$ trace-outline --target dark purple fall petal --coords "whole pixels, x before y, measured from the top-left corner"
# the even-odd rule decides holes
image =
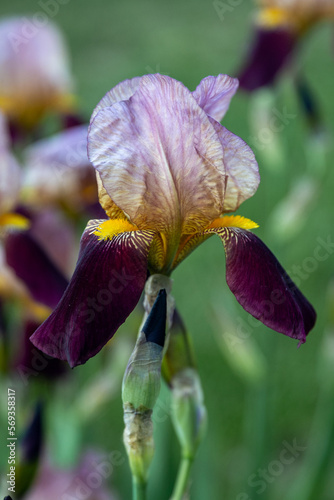
[[[293,33],[286,29],[281,28],[272,30],[266,29],[257,29],[256,36],[252,47],[251,52],[246,59],[246,65],[241,71],[239,77],[239,83],[241,88],[248,91],[252,91],[263,86],[272,84],[277,74],[287,61],[295,45],[296,37]]]
[[[100,240],[93,233],[99,223],[90,222],[82,236],[79,257],[75,271],[68,287],[57,307],[50,317],[41,325],[31,338],[32,343],[39,349],[47,354],[60,359],[67,360],[71,367],[84,363],[98,352],[109,341],[137,304],[144,288],[147,275],[147,257],[154,233],[149,231],[124,232],[116,236],[111,240]]]
[[[249,231],[237,228],[223,228],[216,231],[223,241],[226,255],[226,278],[228,286],[244,309],[267,326],[281,333],[297,339],[302,343],[306,341],[306,336],[315,324],[316,314],[313,308],[290,278],[272,253],[259,238]]]
[[[57,304],[62,296],[66,288],[68,283],[66,279],[63,275],[55,266],[48,256],[31,235],[27,231],[9,234],[5,240],[5,248],[7,264],[12,267],[16,274],[26,285],[35,300],[44,304],[53,309]]]

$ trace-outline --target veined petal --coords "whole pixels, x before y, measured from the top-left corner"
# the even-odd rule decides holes
[[[227,75],[221,74],[216,77],[210,76],[203,79],[192,94],[199,106],[210,116],[219,122],[222,120],[228,109],[231,100],[237,90],[239,84],[238,80]]]
[[[212,229],[221,229],[227,227],[237,228],[244,229],[248,229],[246,230],[253,229],[259,227],[259,225],[251,220],[239,215],[233,216],[226,216],[220,217],[214,220],[207,228],[207,230]]]
[[[197,105],[190,92],[180,83],[166,76],[156,75],[148,75],[141,78],[137,90],[129,100],[120,102],[98,112],[90,128],[88,146],[90,160],[100,174],[104,186],[111,199],[128,215],[132,223],[143,229],[151,229],[164,233],[192,233],[205,228],[208,223],[222,213],[225,179],[224,167],[222,159],[222,146],[213,127],[204,111]]]
[[[191,235],[185,235],[181,238],[178,250],[171,269],[174,269],[193,251],[202,243],[215,233],[217,229],[221,229],[227,227],[250,229],[257,228],[258,224],[242,216],[224,216],[218,218],[211,222],[203,232],[199,232]]]
[[[254,154],[250,147],[239,137],[229,131],[217,122],[213,120],[211,120],[223,147],[224,163],[227,177],[227,181],[223,207],[223,212],[235,211],[244,201],[254,195],[258,187],[260,180],[258,165]]]
[[[128,100],[134,93],[137,89],[140,81],[142,77],[134,77],[134,78],[123,81],[118,84],[109,91],[106,94],[95,108],[92,114],[91,121],[95,118],[96,114],[102,109],[111,106],[117,102]]]
[[[213,235],[207,232],[198,232],[191,235],[182,235],[179,246],[172,265],[173,270],[191,253],[201,244]]]
[[[154,233],[149,231],[134,231],[118,232],[123,221],[117,221],[118,227],[112,226],[113,221],[91,221],[83,233],[77,266],[69,285],[53,314],[44,322],[31,338],[34,345],[47,354],[68,361],[72,367],[84,363],[98,352],[110,339],[135,307],[143,290],[147,276],[147,257]]]
[[[96,171],[96,176],[98,191],[98,195],[100,204],[103,209],[110,219],[127,219],[124,213],[111,199],[103,185],[100,175],[98,171]]]
[[[281,333],[297,339],[302,343],[306,341],[306,336],[315,324],[316,314],[312,306],[295,285],[272,253],[257,236],[247,230],[229,227],[218,229],[209,229],[208,232],[216,232],[223,242],[226,255],[226,278],[228,286],[244,309],[267,326]]]

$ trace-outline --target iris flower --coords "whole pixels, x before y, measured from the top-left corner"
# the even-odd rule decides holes
[[[140,77],[122,82],[105,95],[93,112],[88,137],[89,157],[97,172],[100,202],[107,215],[107,219],[90,221],[83,233],[77,266],[67,289],[54,312],[31,337],[33,344],[48,354],[68,361],[72,367],[85,362],[106,344],[137,304],[143,291],[148,274],[161,273],[169,276],[185,257],[201,243],[215,234],[221,239],[226,253],[226,277],[228,285],[244,309],[273,329],[304,342],[315,321],[315,311],[292,282],[269,249],[250,230],[258,225],[242,216],[226,215],[255,193],[259,183],[258,167],[253,153],[246,143],[219,123],[228,109],[230,101],[237,89],[238,81],[226,75],[204,78],[194,92],[190,92],[183,84],[169,77],[156,74]]]
[[[67,285],[67,281],[33,237],[29,228],[31,221],[26,217],[16,212],[22,186],[22,171],[11,150],[5,116],[0,113],[0,295],[1,299],[17,299],[29,310],[34,318],[46,317],[45,309],[49,312],[49,307],[55,307]],[[47,305],[47,309],[41,305]]]
[[[330,0],[259,0],[258,2],[260,8],[256,19],[256,29],[255,38],[245,65],[240,74],[240,84],[242,88],[251,91],[263,86],[271,84],[288,61],[301,38],[315,25],[322,21],[329,20],[334,20],[334,2]]]
[[[49,111],[56,111],[63,113],[71,111],[73,98],[70,94],[72,90],[72,79],[69,67],[67,50],[62,35],[58,29],[49,19],[45,26],[37,25],[34,18],[20,17],[13,17],[0,20],[0,44],[1,48],[0,63],[0,108],[16,128],[32,130]]]

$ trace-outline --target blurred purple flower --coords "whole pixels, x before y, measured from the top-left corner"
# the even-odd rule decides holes
[[[327,20],[334,20],[334,2],[330,0],[261,0],[257,2],[260,7],[255,28],[254,39],[244,65],[239,75],[240,85],[244,90],[253,91],[260,87],[272,84],[279,73],[286,65],[290,59],[301,37],[320,21]]]
[[[68,288],[56,309],[31,338],[34,345],[48,354],[68,361],[71,366],[83,363],[98,352],[114,334],[136,305],[143,290],[148,273],[170,274],[186,256],[201,243],[214,234],[222,239],[226,255],[226,277],[228,285],[244,309],[271,328],[304,342],[315,321],[315,311],[292,282],[269,249],[250,230],[258,225],[240,216],[220,216],[238,208],[240,204],[254,194],[259,184],[258,167],[253,153],[247,144],[220,124],[238,85],[238,81],[225,75],[205,78],[192,93],[179,82],[167,76],[148,75],[123,82],[108,92],[93,112],[88,141],[89,157],[97,172],[100,202],[110,219],[90,221],[82,237],[78,263]]]
[[[22,174],[21,169],[16,159],[12,153],[10,147],[10,143],[6,120],[5,116],[0,112],[0,234],[3,232],[5,227],[10,226],[26,227],[26,222],[24,218],[16,216],[11,212],[15,207],[18,201],[22,180]]]
[[[28,493],[24,496],[24,500],[59,500],[63,498],[78,498],[78,496],[92,500],[118,500],[118,495],[107,488],[105,484],[112,473],[113,465],[110,461],[108,456],[103,455],[94,451],[89,451],[83,456],[81,461],[77,468],[73,469],[63,469],[52,467],[44,458],[42,466],[32,487]]]
[[[52,207],[60,207],[72,214],[81,214],[86,208],[98,203],[98,195],[96,185],[96,177],[94,169],[88,159],[87,154],[87,139],[88,125],[80,125],[66,130],[49,138],[38,141],[27,148],[24,152],[24,159],[25,167],[22,198],[25,205],[39,208]]]
[[[0,65],[0,108],[7,116],[11,123],[24,129],[30,129],[35,127],[49,110],[65,112],[71,109],[73,99],[70,93],[73,85],[69,67],[67,50],[62,35],[56,26],[50,22],[43,26],[37,26],[33,18],[21,17],[14,17],[1,20],[0,25],[0,44],[1,48]]]
[[[50,313],[57,304],[65,290],[68,282],[34,236],[36,233],[41,241],[45,239],[41,230],[35,223],[31,221],[30,214],[16,212],[22,181],[21,169],[11,151],[4,117],[0,112],[0,297],[1,301],[14,301],[19,303],[23,311],[22,326],[26,333],[21,343],[17,341],[17,337],[13,342],[13,335],[8,335],[7,328],[7,323],[4,319],[1,329],[5,343],[12,343],[10,351],[17,358],[16,362],[10,359],[7,352],[2,361],[3,369],[15,368],[32,372],[34,363],[38,357],[43,359],[47,366],[42,370],[45,376],[53,375],[64,371],[59,362],[45,360],[45,355],[37,352],[36,348],[29,342],[29,337],[38,326]],[[64,226],[56,227],[53,217],[48,219],[49,230],[60,239],[64,234]],[[62,251],[63,259],[66,254]]]

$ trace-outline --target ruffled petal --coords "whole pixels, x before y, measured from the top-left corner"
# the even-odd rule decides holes
[[[66,279],[31,235],[27,232],[9,233],[5,240],[5,251],[7,264],[14,270],[16,274],[25,284],[35,300],[53,309],[57,304],[62,296],[66,288],[68,283]]]
[[[248,91],[253,91],[262,86],[269,85],[273,83],[277,75],[286,63],[294,48],[296,40],[295,34],[289,30],[284,28],[268,29],[259,28],[256,33],[256,37],[252,47],[251,52],[246,59],[246,64],[239,77],[240,87]]]
[[[142,77],[134,77],[134,78],[123,81],[118,84],[109,91],[105,95],[94,109],[92,114],[91,121],[95,118],[96,114],[102,109],[111,106],[117,102],[127,100],[134,94],[138,87],[140,81]]]
[[[211,120],[223,147],[223,154],[225,169],[227,177],[227,181],[223,207],[223,212],[235,211],[244,201],[254,195],[260,182],[260,178],[257,161],[253,152],[249,146],[239,137],[232,133],[215,121]]]
[[[186,235],[181,238],[178,250],[175,256],[172,267],[173,270],[193,251],[216,232],[216,229],[221,229],[225,227],[236,227],[246,229],[258,228],[258,224],[241,216],[224,216],[216,219],[209,224],[205,231],[193,234],[194,235]],[[211,232],[212,228],[215,232]]]
[[[137,90],[129,100],[120,102],[99,111],[90,127],[88,146],[90,160],[100,174],[104,186],[110,197],[117,206],[122,209],[132,222],[142,229],[151,229],[166,233],[191,233],[202,229],[222,212],[225,187],[225,178],[221,144],[214,129],[204,111],[197,105],[190,92],[180,83],[166,76],[156,75],[148,75],[141,78]]]
[[[216,232],[223,242],[226,255],[226,278],[228,286],[244,309],[267,326],[281,333],[297,339],[302,343],[306,341],[306,336],[315,324],[316,314],[313,308],[290,278],[272,253],[259,238],[247,230],[229,227],[209,229],[208,232]]]
[[[215,77],[213,76],[209,76],[203,79],[192,94],[199,106],[210,116],[219,122],[220,122],[228,110],[230,102],[237,90],[239,84],[238,79],[222,74]]]
[[[99,203],[107,215],[111,219],[127,219],[124,213],[111,199],[103,185],[99,172],[96,171],[96,178],[98,190]]]
[[[128,231],[107,237],[102,230],[104,221],[90,221],[82,237],[79,256],[76,268],[69,285],[57,307],[50,317],[41,325],[31,338],[32,343],[39,349],[47,354],[60,359],[67,360],[71,367],[84,363],[98,352],[110,339],[135,307],[143,290],[147,276],[147,257],[154,233],[149,231]]]

